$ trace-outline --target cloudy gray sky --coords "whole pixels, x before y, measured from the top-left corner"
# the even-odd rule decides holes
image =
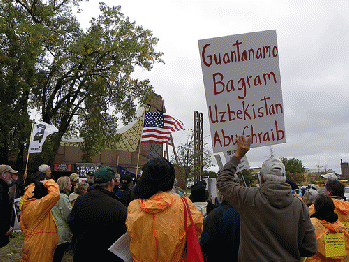
[[[347,87],[349,80],[349,15],[348,17],[349,1],[324,1],[320,0],[292,1],[274,1],[198,0],[194,1],[188,0],[157,1],[153,0],[105,0],[106,5],[121,5],[121,11],[137,24],[152,31],[154,36],[160,39],[156,50],[163,52],[165,64],[155,65],[151,72],[140,72],[141,78],[149,78],[157,93],[163,97],[168,114],[183,121],[187,129],[193,128],[193,115],[195,111],[204,112],[204,135],[210,141],[209,125],[198,44],[198,40],[267,30],[276,30],[278,44],[286,135],[287,142],[272,147],[276,157],[299,158],[307,168],[316,169],[318,165],[331,168],[340,174],[340,161],[349,162],[349,125],[347,120],[349,116],[349,94]],[[259,167],[270,154],[269,147],[252,148],[247,155],[251,167]],[[92,0],[82,3],[83,12],[78,16],[83,26],[87,26],[91,17],[98,14],[98,1]],[[186,140],[188,132],[182,131],[174,134],[175,144],[181,144]]]

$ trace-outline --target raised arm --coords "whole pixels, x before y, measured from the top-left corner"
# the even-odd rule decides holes
[[[236,168],[240,162],[241,158],[245,156],[245,154],[249,151],[250,147],[250,139],[246,140],[243,135],[237,139],[238,148],[235,154],[224,166],[222,170],[218,173],[217,186],[218,189],[227,201],[236,208],[239,208],[242,199],[246,196],[247,192],[247,188],[242,188],[239,184],[234,182],[233,180],[236,172]]]

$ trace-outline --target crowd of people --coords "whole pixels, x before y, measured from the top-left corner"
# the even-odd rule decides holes
[[[187,202],[205,261],[349,261],[349,204],[344,197],[344,185],[335,176],[327,178],[324,192],[319,192],[318,188],[310,185],[300,191],[295,189],[296,185],[286,179],[285,165],[279,160],[272,157],[263,163],[259,176],[259,187],[244,187],[235,173],[237,165],[250,148],[250,141],[241,136],[237,140],[238,148],[235,154],[218,173],[217,182],[217,201],[210,200],[204,180],[197,183],[191,188],[191,196],[184,201],[183,195],[175,187],[175,170],[172,164],[164,158],[153,158],[143,166],[142,175],[135,185],[130,175],[119,175],[109,166],[100,167],[96,172],[88,174],[86,182],[79,182],[79,177],[76,173],[53,180],[49,166],[41,165],[38,172],[28,175],[24,192],[21,201],[20,227],[23,235],[22,261],[61,261],[66,250],[72,250],[74,261],[124,261],[108,250],[117,240],[126,234],[130,239],[129,249],[134,261],[186,261],[186,230],[192,221],[186,219],[185,204]],[[12,207],[9,195],[9,187],[18,177],[18,172],[6,165],[0,165],[0,207],[2,211],[1,220],[0,247],[7,245],[12,231]]]

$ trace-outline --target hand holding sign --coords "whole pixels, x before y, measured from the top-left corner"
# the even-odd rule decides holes
[[[249,151],[251,142],[251,140],[250,136],[247,140],[243,137],[245,136],[239,136],[237,139],[238,148],[236,152],[235,151],[235,156],[240,159],[244,157],[247,152]]]

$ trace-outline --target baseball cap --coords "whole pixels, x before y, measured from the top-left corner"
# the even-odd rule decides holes
[[[73,182],[77,181],[79,179],[79,175],[76,173],[72,173],[70,176],[70,180]]]
[[[328,173],[324,175],[320,175],[324,178],[327,179],[338,180],[338,177],[333,173]]]
[[[7,165],[3,165],[5,164],[1,165],[0,166],[0,173],[2,173],[7,172],[15,174],[19,172],[17,171],[12,169],[11,166]]]
[[[95,172],[94,178],[94,182],[97,183],[106,183],[110,181],[116,177],[115,171],[110,167],[109,166],[105,166],[100,168]]]
[[[279,160],[275,158],[270,158],[263,163],[260,173],[263,174],[267,175],[267,174],[271,175],[284,177],[285,175],[285,167],[283,163]]]

